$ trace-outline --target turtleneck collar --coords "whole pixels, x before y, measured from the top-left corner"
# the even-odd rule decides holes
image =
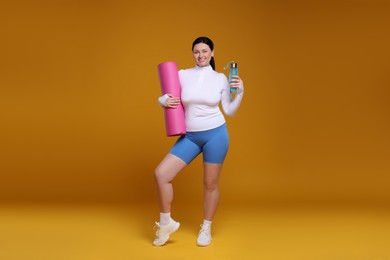
[[[205,71],[212,71],[213,70],[211,66],[212,65],[204,66],[206,67],[201,67],[197,65],[195,67],[196,70]]]

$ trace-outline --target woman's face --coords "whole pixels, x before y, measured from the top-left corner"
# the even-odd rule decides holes
[[[194,46],[193,51],[194,59],[197,65],[201,67],[209,66],[210,64],[211,57],[213,56],[213,52],[207,44],[203,43],[199,43]]]

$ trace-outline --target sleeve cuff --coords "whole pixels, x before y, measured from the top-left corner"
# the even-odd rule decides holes
[[[169,96],[168,94],[164,94],[164,95],[158,98],[158,103],[161,105],[159,106],[165,107],[166,102],[169,97]]]

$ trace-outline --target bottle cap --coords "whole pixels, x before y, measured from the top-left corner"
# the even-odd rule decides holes
[[[230,61],[225,65],[224,70],[226,70],[230,63],[230,68],[237,68],[237,63],[234,61]]]

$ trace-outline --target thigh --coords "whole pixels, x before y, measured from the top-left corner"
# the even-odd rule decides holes
[[[204,163],[217,164],[222,164],[224,161],[226,157],[228,151],[229,145],[229,138],[228,133],[226,127],[222,127],[218,129],[218,131],[213,134],[203,148],[203,155]]]
[[[156,174],[158,178],[169,182],[173,180],[178,173],[184,168],[185,168],[187,164],[181,159],[171,154],[167,154],[157,167],[156,170]]]
[[[185,134],[184,136],[181,136],[172,148],[169,153],[179,158],[184,161],[187,165],[200,154],[201,150],[201,147],[188,138]]]
[[[218,186],[219,179],[222,169],[223,164],[214,164],[204,163],[204,179],[203,177],[204,184],[205,186],[212,187]]]

